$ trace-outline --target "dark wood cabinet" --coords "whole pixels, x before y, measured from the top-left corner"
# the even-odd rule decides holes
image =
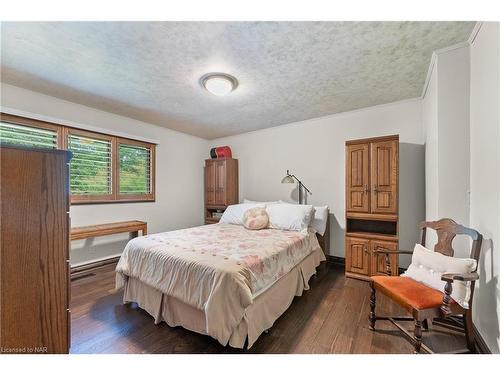
[[[222,158],[218,159],[207,159],[205,162],[205,220],[206,224],[218,222],[219,218],[213,216],[213,212],[223,212],[227,206],[238,203],[238,160],[231,158]]]
[[[345,242],[346,272],[347,276],[366,279],[373,275],[386,274],[385,256],[376,253],[376,249],[381,248],[397,251],[398,247],[398,189],[399,167],[399,137],[396,135],[383,137],[346,141],[346,238]],[[389,255],[392,259],[392,274],[396,275],[398,270],[397,255]]]
[[[0,150],[1,175],[0,192],[1,206],[0,210],[1,228],[0,255],[0,346],[4,352],[37,353],[67,353],[70,345],[69,276],[69,236],[70,230],[69,207],[69,181],[68,166],[70,155],[68,151],[22,149],[2,146]]]

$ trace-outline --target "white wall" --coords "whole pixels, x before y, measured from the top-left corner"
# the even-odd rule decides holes
[[[460,47],[436,52],[431,67],[430,77],[422,105],[422,114],[425,138],[426,168],[426,220],[433,220],[448,217],[464,225],[469,225],[469,70],[469,46]],[[470,247],[467,238],[458,238],[454,244],[458,256],[469,256]],[[434,232],[430,231],[427,245],[432,247],[436,239]]]
[[[469,96],[469,63],[470,59],[468,46],[439,54],[437,58],[438,96],[438,128],[439,194],[438,209],[440,217],[450,217],[465,225],[469,225]],[[465,246],[460,249],[470,250],[469,246]],[[463,255],[468,257],[468,252]],[[460,251],[458,245],[456,250]]]
[[[138,203],[118,203],[83,205],[71,205],[72,226],[78,226],[136,219],[147,221],[149,232],[157,232],[188,227],[203,224],[203,161],[208,155],[207,141],[202,139],[149,124],[76,104],[2,83],[1,88],[1,106],[5,107],[97,127],[113,132],[125,133],[133,137],[148,138],[159,142],[157,150],[156,191],[156,202]],[[71,263],[75,265],[121,253],[127,241],[126,234],[72,242]]]
[[[470,49],[471,56],[470,121],[470,186],[471,190],[470,225],[482,233],[484,237],[481,257],[479,264],[480,279],[475,292],[474,306],[476,313],[474,317],[474,323],[489,347],[494,353],[500,353],[500,335],[499,331],[500,311],[500,288],[499,284],[500,264],[500,23],[484,23]]]
[[[434,220],[439,217],[438,208],[439,185],[438,162],[438,103],[437,80],[437,70],[434,63],[433,65],[426,92],[422,102],[422,118],[425,141],[425,185],[426,215],[426,220]]]
[[[426,219],[433,220],[443,217],[450,217],[481,232],[485,236],[478,269],[480,279],[475,289],[473,322],[493,353],[499,353],[500,341],[499,325],[500,315],[500,295],[498,282],[500,267],[500,252],[497,248],[500,241],[500,23],[484,23],[471,45],[437,52],[422,106],[422,114],[426,146]],[[470,242],[463,239],[453,243],[459,257],[467,257],[470,251]],[[427,246],[432,246],[436,237],[430,236]]]
[[[227,145],[231,146],[234,157],[239,159],[239,167],[240,199],[270,200],[281,199],[291,201],[296,201],[292,185],[279,183],[287,169],[297,175],[312,192],[307,202],[317,205],[329,205],[331,212],[331,255],[344,257],[345,207],[345,140],[394,134],[400,134],[400,247],[405,248],[413,248],[418,234],[417,223],[424,218],[424,158],[421,110],[421,101],[417,99],[353,111],[229,137],[212,140],[212,146]]]

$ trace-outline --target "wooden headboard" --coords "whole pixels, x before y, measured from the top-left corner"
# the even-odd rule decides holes
[[[328,261],[330,246],[330,224],[329,211],[328,209],[327,221],[325,233],[322,235],[316,233],[317,238],[320,245]]]

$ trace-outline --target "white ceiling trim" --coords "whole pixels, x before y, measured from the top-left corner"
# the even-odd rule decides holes
[[[469,35],[468,41],[470,45],[474,44],[474,42],[483,24],[483,22],[477,22],[472,31],[470,37]]]
[[[94,126],[71,121],[55,117],[42,115],[36,113],[25,111],[15,109],[10,107],[0,106],[0,112],[8,114],[18,116],[25,117],[37,120],[47,122],[79,129],[84,130],[96,132],[128,139],[146,142],[158,145],[160,141],[129,134],[124,132],[115,131],[104,128]]]

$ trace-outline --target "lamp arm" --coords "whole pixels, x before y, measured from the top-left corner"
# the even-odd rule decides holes
[[[300,185],[301,186],[311,195],[312,195],[311,191],[295,176],[295,175],[291,174],[293,175],[289,175],[297,181]]]

